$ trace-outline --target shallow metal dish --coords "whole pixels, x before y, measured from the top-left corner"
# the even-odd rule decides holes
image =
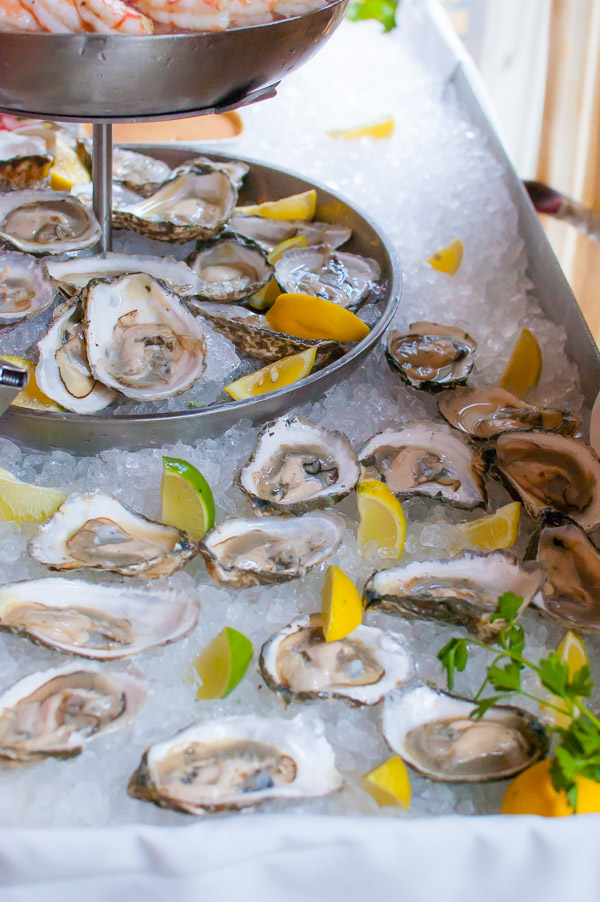
[[[265,91],[310,58],[335,29],[344,15],[349,0],[336,0],[332,4],[300,16],[266,24],[224,31],[193,34],[132,36],[93,34],[74,35],[0,33],[0,109],[5,112],[30,115],[35,117],[90,122],[164,118],[174,119],[203,112],[233,108],[264,96]]]
[[[78,455],[91,455],[110,448],[131,450],[183,441],[192,442],[199,438],[219,435],[243,418],[258,424],[286,412],[292,407],[320,397],[331,387],[349,376],[376,345],[391,320],[399,302],[402,285],[401,269],[393,247],[370,219],[356,210],[340,197],[323,187],[285,170],[270,167],[248,159],[251,169],[240,195],[242,202],[280,197],[317,187],[317,219],[343,224],[353,229],[353,237],[346,247],[351,251],[375,258],[379,262],[386,285],[385,295],[381,302],[381,316],[368,335],[345,356],[310,376],[298,384],[248,400],[221,404],[188,412],[103,417],[38,412],[21,408],[9,408],[2,418],[0,429],[4,437],[36,449],[63,449]],[[198,152],[197,148],[184,149],[170,145],[137,145],[134,149],[158,157],[174,167]],[[214,159],[234,159],[232,155],[211,153]],[[169,247],[165,242],[165,254]]]

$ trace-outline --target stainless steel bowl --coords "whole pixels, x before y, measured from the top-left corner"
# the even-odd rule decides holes
[[[319,398],[330,388],[350,375],[374,348],[388,326],[399,303],[402,285],[401,269],[393,247],[370,219],[338,195],[293,173],[248,159],[251,169],[241,194],[242,203],[259,199],[276,198],[303,191],[313,187],[317,189],[317,219],[339,223],[352,229],[354,235],[346,248],[351,251],[375,258],[379,262],[386,288],[381,304],[381,316],[368,335],[346,355],[295,385],[244,401],[224,403],[197,410],[153,415],[97,416],[46,413],[19,408],[9,408],[2,418],[1,430],[4,437],[36,449],[63,449],[78,455],[89,455],[113,448],[132,450],[183,441],[190,443],[200,438],[218,436],[243,418],[259,423],[287,412],[291,408]],[[135,149],[156,156],[174,167],[200,151],[196,148],[184,148],[167,145],[135,145]],[[225,160],[233,157],[208,151],[212,157]]]
[[[174,119],[205,112],[237,107],[264,96],[264,90],[276,84],[287,74],[308,60],[332,33],[344,16],[349,0],[337,0],[329,5],[301,16],[261,25],[218,32],[176,35],[129,36],[94,34],[71,35],[0,33],[0,111],[43,118],[82,121],[135,121],[160,118]]]

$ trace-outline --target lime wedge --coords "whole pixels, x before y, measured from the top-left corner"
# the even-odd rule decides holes
[[[195,670],[202,681],[202,686],[197,690],[196,700],[224,698],[238,685],[244,676],[253,655],[253,645],[245,635],[230,627],[224,627],[195,660],[193,665]]]
[[[163,471],[161,485],[162,513],[162,522],[166,525],[174,526],[184,531],[191,539],[200,540],[213,527],[215,519],[215,507],[213,495],[208,483],[199,470],[185,460],[163,456]]]

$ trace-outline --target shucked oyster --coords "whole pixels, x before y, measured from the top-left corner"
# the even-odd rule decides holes
[[[467,553],[450,560],[416,562],[375,572],[364,587],[365,607],[376,606],[384,612],[411,618],[440,621],[465,627],[486,640],[502,629],[504,622],[500,619],[491,621],[501,595],[509,591],[524,599],[520,612],[536,597],[545,579],[544,569],[531,563],[518,565],[513,556],[502,552],[484,555]]]
[[[476,342],[465,332],[456,326],[448,326],[427,322],[417,322],[410,325],[408,334],[393,329],[388,333],[386,345],[386,358],[391,368],[400,374],[403,380],[415,388],[437,391],[465,383],[474,363],[474,353],[476,349]]]
[[[255,293],[269,281],[275,271],[260,246],[254,242],[230,232],[223,232],[218,239],[200,245],[187,261],[199,282],[197,294],[200,299],[225,303],[240,301]]]
[[[167,284],[170,289],[180,296],[197,294],[200,284],[198,279],[189,267],[183,262],[167,256],[161,257],[142,255],[131,255],[108,252],[104,254],[59,260],[45,261],[45,266],[50,276],[59,286],[62,292],[68,296],[74,295],[89,284],[94,279],[104,279],[126,274],[141,272],[161,280]]]
[[[29,550],[32,557],[53,570],[70,570],[83,568],[108,570],[128,576],[141,576],[148,578],[168,576],[181,567],[196,553],[196,549],[184,533],[173,527],[152,521],[132,511],[113,496],[100,490],[83,494],[75,493],[68,496],[58,509],[39,529],[30,543]]]
[[[271,251],[282,242],[293,237],[304,236],[308,245],[325,244],[332,248],[336,248],[347,242],[352,235],[352,230],[340,225],[313,221],[309,222],[302,220],[286,221],[271,219],[266,217],[236,213],[230,219],[228,223],[229,227],[239,234],[254,240],[267,251]]]
[[[22,190],[0,195],[0,239],[11,248],[34,254],[63,254],[89,247],[97,243],[101,235],[101,229],[92,211],[71,195],[51,190]]]
[[[358,480],[358,464],[356,456],[346,436],[342,432],[328,430],[300,417],[283,417],[268,424],[261,430],[255,450],[240,474],[239,485],[259,511],[274,510],[301,513],[316,508],[334,505],[353,490]]]
[[[288,250],[275,265],[275,277],[284,291],[320,297],[346,308],[355,308],[364,300],[381,276],[379,264],[375,260],[354,254],[338,252],[325,245]]]
[[[226,520],[207,533],[199,547],[208,571],[213,578],[226,585],[237,587],[281,582],[300,577],[312,568],[320,564],[336,551],[344,538],[345,524],[343,518],[335,514],[324,512],[310,512],[298,517],[277,516],[249,519],[234,519]]]
[[[85,310],[88,361],[94,376],[105,384],[136,400],[159,400],[183,392],[201,376],[206,366],[206,347],[201,324],[165,284],[142,272],[104,280],[93,281],[81,292]]]
[[[128,726],[136,716],[146,696],[146,684],[140,677],[124,672],[105,670],[94,664],[78,663],[33,674],[22,679],[0,696],[0,767],[15,767],[34,763],[47,757],[69,758],[80,754],[87,742]]]
[[[416,494],[435,498],[463,509],[472,509],[485,504],[485,494],[482,480],[474,466],[475,460],[471,449],[446,428],[433,423],[415,421],[398,430],[390,429],[376,435],[368,441],[360,453],[361,478],[374,478],[384,481],[391,491],[401,499]]]
[[[401,636],[372,627],[361,625],[342,640],[326,642],[323,636],[321,614],[313,614],[294,621],[267,641],[261,651],[259,667],[267,684],[284,698],[338,697],[347,699],[357,705],[376,705],[389,691],[409,679],[413,671],[413,662]]]
[[[33,318],[50,306],[56,293],[40,262],[30,255],[11,251],[0,254],[0,325],[9,325],[25,318]]]
[[[252,807],[267,799],[291,799],[326,795],[341,788],[343,780],[336,768],[333,750],[325,738],[323,724],[316,718],[307,719],[301,714],[290,720],[243,715],[197,723],[177,733],[173,738],[154,745],[147,749],[138,768],[129,781],[128,792],[132,797],[196,815],[211,811]]]
[[[0,587],[0,629],[20,635],[62,652],[100,660],[109,660],[130,657],[157,646],[177,641],[191,632],[198,621],[199,605],[196,597],[174,589],[156,589],[145,586],[105,585],[60,578],[46,578],[6,584]]]
[[[483,439],[493,438],[502,433],[527,430],[534,428],[573,436],[579,425],[579,420],[562,410],[538,408],[525,402],[501,388],[485,389],[464,388],[443,394],[439,399],[438,404],[440,413],[452,426],[474,438]]]
[[[524,710],[513,706],[494,706],[480,720],[469,717],[475,708],[474,703],[437,691],[426,686],[415,688],[395,691],[386,697],[383,708],[382,724],[383,734],[390,748],[412,767],[432,780],[455,783],[460,782],[483,782],[504,779],[515,775],[545,756],[548,749],[548,741],[544,729],[534,717]]]

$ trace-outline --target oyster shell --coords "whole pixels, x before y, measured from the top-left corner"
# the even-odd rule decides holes
[[[326,642],[322,632],[322,619],[320,614],[313,614],[297,619],[270,638],[262,647],[259,666],[266,683],[286,700],[313,698],[344,698],[357,705],[375,705],[390,691],[408,680],[413,672],[413,661],[403,638],[397,634],[362,625],[358,627],[342,640]]]
[[[226,520],[207,533],[199,547],[199,551],[204,557],[209,574],[222,584],[237,587],[281,582],[303,576],[307,571],[320,564],[336,551],[344,538],[345,524],[343,518],[335,514],[324,512],[311,512],[299,517],[276,516],[248,519],[234,519]]]
[[[475,458],[470,448],[447,429],[434,423],[415,421],[398,430],[390,429],[376,435],[368,441],[360,453],[361,479],[374,478],[383,481],[398,498],[405,498],[414,495],[422,495],[440,500],[460,508],[470,510],[486,504],[485,490],[480,474],[475,468]]]
[[[168,576],[184,565],[196,552],[196,547],[181,530],[152,521],[131,510],[110,494],[100,490],[84,494],[75,493],[68,496],[58,509],[38,530],[29,545],[30,555],[36,560],[53,570],[65,571],[85,568],[106,570],[129,576],[142,576],[147,579]]]
[[[28,580],[0,586],[0,628],[62,652],[100,660],[109,660],[130,657],[157,646],[177,641],[190,633],[198,621],[199,605],[197,597],[172,588],[156,589],[145,586],[105,585],[70,579],[48,577],[44,579]]]
[[[206,366],[206,345],[201,324],[189,311],[178,297],[161,281],[142,273],[135,273],[109,279],[92,281],[82,292],[86,323],[86,338],[89,364],[94,376],[108,386],[135,400],[159,400],[183,392],[201,376]]]
[[[225,230],[217,240],[201,244],[189,258],[187,262],[200,283],[196,294],[204,300],[228,303],[239,301],[254,294],[271,279],[275,268],[268,262],[265,252],[254,242]]]
[[[254,240],[268,252],[285,240],[302,235],[306,238],[307,245],[325,244],[332,248],[338,248],[349,240],[352,235],[352,230],[341,225],[322,222],[308,222],[303,220],[283,221],[260,216],[236,213],[229,219],[228,226],[239,234]]]
[[[410,324],[408,333],[392,330],[388,332],[386,343],[386,359],[392,370],[399,373],[402,379],[414,388],[425,389],[433,392],[465,383],[474,363],[474,355],[477,344],[467,333],[457,327],[422,321]]]
[[[485,782],[512,777],[545,756],[548,749],[548,741],[542,725],[525,710],[511,706],[496,706],[488,710],[480,720],[471,718],[475,703],[424,686],[389,693],[384,702],[382,720],[383,734],[390,748],[412,767],[432,780],[452,783],[463,782]]]
[[[563,410],[538,408],[521,400],[509,392],[500,388],[486,389],[462,388],[442,395],[438,401],[439,412],[453,427],[477,439],[486,439],[493,438],[504,432],[529,430],[534,428],[573,436],[580,424],[579,420]]]
[[[128,791],[131,796],[166,807],[197,815],[210,811],[253,807],[264,800],[323,796],[340,789],[344,782],[336,768],[333,750],[325,738],[323,723],[315,717],[309,719],[301,714],[292,719],[268,718],[246,715],[210,720],[194,724],[182,730],[170,739],[156,744],[147,749],[138,768],[129,781]]]
[[[519,613],[537,596],[545,579],[544,569],[532,563],[518,565],[514,557],[508,553],[497,552],[489,554],[466,553],[449,560],[416,562],[375,572],[365,585],[364,598],[366,608],[374,606],[385,612],[413,619],[434,620],[465,627],[487,641],[502,629],[505,623],[502,619],[490,620],[497,609],[499,597],[508,591],[524,599]]]
[[[97,243],[101,236],[101,229],[93,213],[76,198],[67,193],[50,190],[22,190],[0,195],[0,239],[9,247],[29,253],[58,255],[84,249]]]
[[[69,758],[80,754],[86,744],[96,738],[129,726],[136,716],[147,694],[146,685],[140,675],[102,669],[98,665],[80,662],[33,674],[22,679],[0,696],[0,767],[16,767],[34,763],[48,757]]]
[[[481,459],[489,468],[491,475],[501,480],[511,492],[520,497],[531,517],[535,519],[545,510],[554,510],[575,520],[586,532],[600,524],[600,461],[591,448],[582,441],[570,437],[539,431],[504,433],[499,436],[493,449],[485,449],[481,454]]]
[[[381,276],[379,264],[375,260],[354,254],[338,252],[325,245],[319,245],[287,251],[275,265],[275,276],[279,284],[286,292],[303,294],[320,297],[346,308],[355,308],[364,300]]]
[[[21,134],[17,131],[0,130],[0,190],[15,190],[33,187],[45,179],[48,175],[54,158],[48,154],[46,145],[42,139],[38,137]]]
[[[223,171],[197,168],[177,175],[167,181],[148,197],[126,206],[120,207],[112,214],[115,227],[128,228],[152,238],[178,242],[183,242],[196,238],[207,238],[215,235],[231,215],[237,201],[237,191],[228,176]]]
[[[21,253],[8,251],[0,254],[0,325],[10,325],[26,318],[33,318],[50,306],[56,293],[42,266],[35,257]]]
[[[128,189],[141,195],[146,196],[154,191],[161,184],[168,180],[172,175],[171,167],[164,162],[149,155],[125,149],[117,146],[113,150],[113,180],[124,184]]]
[[[189,159],[182,164],[173,171],[173,175],[199,168],[205,168],[224,172],[231,180],[234,186],[239,190],[250,170],[249,164],[239,160],[217,160],[201,155]]]
[[[56,308],[54,318],[47,333],[38,344],[39,361],[36,367],[36,380],[42,392],[68,410],[78,413],[94,413],[104,408],[114,400],[115,393],[94,378],[89,367],[84,332],[84,325],[81,320],[81,310],[78,304],[67,303]]]
[[[305,419],[295,416],[281,418],[265,425],[259,434],[257,445],[251,457],[239,476],[239,484],[258,511],[277,510],[298,514],[316,508],[334,505],[354,489],[359,475],[357,458],[346,436],[341,432],[328,430]]]
[[[174,292],[182,297],[197,294],[201,283],[187,264],[172,257],[159,257],[140,255],[131,255],[108,252],[104,254],[60,260],[49,260],[44,263],[50,277],[58,284],[62,292],[68,296],[75,295],[94,279],[104,279],[136,272],[141,272],[163,281]]]

